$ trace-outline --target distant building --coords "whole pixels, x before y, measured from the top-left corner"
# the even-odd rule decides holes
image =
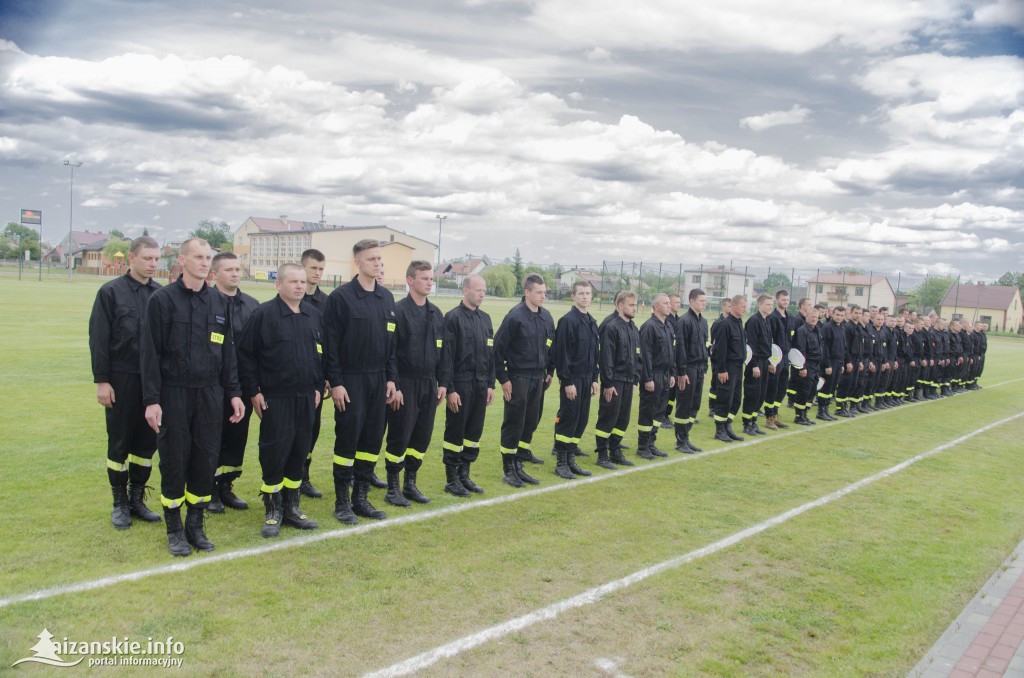
[[[98,251],[92,247],[98,244],[100,253],[108,238],[107,233],[87,231],[73,231],[69,234],[65,233],[62,239],[45,257],[49,260],[62,263],[67,268],[69,256],[73,258],[73,268],[84,267],[86,253]],[[97,267],[97,258],[94,254],[89,257],[91,267]]]
[[[467,276],[480,274],[488,267],[488,262],[483,258],[470,258],[464,261],[457,261],[447,262],[441,265],[439,277],[449,280],[460,286]]]
[[[939,316],[949,319],[966,320],[971,323],[979,321],[988,323],[992,331],[1018,333],[1024,312],[1019,288],[1012,286],[978,285],[959,285],[953,284],[940,303]]]
[[[731,297],[741,294],[750,297],[754,292],[755,275],[732,269],[725,269],[723,265],[718,267],[684,270],[684,281],[679,286],[681,296],[684,304],[688,301],[690,290],[697,288],[704,290],[708,298],[709,307],[716,307],[724,297]]]
[[[830,307],[855,304],[862,307],[875,306],[889,308],[892,313],[896,311],[896,294],[885,275],[870,276],[860,274],[838,273],[820,274],[808,279],[808,296],[815,304],[822,303]]]

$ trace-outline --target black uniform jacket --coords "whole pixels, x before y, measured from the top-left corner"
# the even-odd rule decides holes
[[[710,338],[707,322],[703,316],[696,313],[689,308],[680,318],[678,325],[680,331],[677,337],[678,352],[684,364],[690,366],[699,365],[706,368],[709,356]]]
[[[746,356],[746,334],[741,320],[730,314],[716,322],[712,329],[712,352],[711,359],[714,373],[723,373],[728,371],[730,364],[742,364]]]
[[[663,322],[653,315],[639,329],[641,355],[641,367],[640,382],[652,381],[655,374],[676,374],[676,337],[671,325],[667,320]]]
[[[599,335],[597,323],[592,315],[582,313],[574,306],[559,319],[556,329],[554,343],[551,352],[560,383],[563,387],[576,382],[591,383],[598,381],[599,373],[598,363],[599,359]]]
[[[254,310],[239,336],[237,347],[239,366],[239,378],[244,396],[249,399],[261,392],[266,397],[291,397],[307,395],[320,390],[323,385],[324,344],[321,314],[311,304],[301,301],[297,314],[278,296],[260,305]]]
[[[817,325],[812,326],[805,322],[798,327],[795,333],[793,347],[800,351],[805,357],[805,368],[818,366],[827,361],[828,356],[823,353],[819,332]]]
[[[846,346],[846,335],[843,325],[830,320],[824,326],[819,327],[819,332],[821,340],[829,356],[829,363],[836,364],[846,362],[847,353]]]
[[[444,331],[441,360],[443,380],[438,383],[452,391],[456,380],[486,382],[489,388],[493,388],[495,380],[492,322],[488,314],[478,309],[472,310],[461,302],[457,307],[449,311],[444,317]]]
[[[641,356],[639,332],[633,320],[625,321],[616,312],[606,317],[600,326],[600,357],[599,361],[602,388],[610,388],[615,381],[636,384],[639,378]]]
[[[503,384],[507,382],[514,376],[539,377],[546,371],[553,373],[554,368],[550,355],[550,349],[554,341],[555,333],[553,318],[547,310],[541,307],[535,312],[531,311],[524,301],[512,308],[503,320],[494,337],[495,371],[498,381]]]
[[[139,342],[147,304],[153,292],[162,287],[152,279],[146,284],[139,283],[129,273],[103,284],[97,293],[89,323],[89,342],[94,383],[109,382],[111,373],[140,374]]]
[[[762,362],[769,359],[771,355],[772,338],[771,329],[768,319],[759,312],[756,312],[747,319],[745,330],[747,338],[747,343],[752,349],[752,362]]]
[[[409,295],[395,303],[397,326],[395,335],[397,363],[399,378],[432,378],[442,383],[447,379],[443,373],[441,357],[444,337],[443,317],[439,308],[428,300],[420,307]]]
[[[324,321],[327,342],[326,377],[332,387],[344,385],[344,376],[348,373],[373,373],[384,372],[388,381],[397,381],[398,377],[394,344],[396,325],[395,303],[390,291],[376,283],[372,292],[363,289],[356,276],[349,282],[336,288],[329,296]]]

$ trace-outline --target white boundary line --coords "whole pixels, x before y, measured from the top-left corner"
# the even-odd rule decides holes
[[[364,678],[388,678],[407,675],[424,670],[443,659],[450,658],[490,641],[527,628],[542,621],[553,619],[564,612],[600,601],[607,596],[656,575],[725,549],[815,508],[828,504],[870,484],[893,475],[920,461],[949,449],[989,430],[1024,416],[1024,411],[989,424],[866,478],[740,531],[713,543],[585,591],[579,594],[456,640],[374,672],[365,674]]]
[[[815,427],[805,427],[790,431],[758,437],[708,450],[698,454],[680,456],[567,482],[449,506],[444,508],[392,518],[379,522],[365,522],[355,527],[343,527],[208,556],[193,556],[185,560],[126,573],[41,589],[0,598],[0,609],[21,603],[52,598],[57,596],[94,590],[160,575],[184,572],[198,567],[251,557],[329,540],[354,537],[372,531],[427,521],[467,511],[504,504],[551,492],[566,490],[670,465],[694,460],[814,431]],[[1018,378],[986,387],[992,389],[1024,380]],[[927,402],[905,404],[904,408],[926,405]],[[886,410],[867,415],[885,414],[894,410]],[[856,421],[847,419],[835,424],[841,424]]]

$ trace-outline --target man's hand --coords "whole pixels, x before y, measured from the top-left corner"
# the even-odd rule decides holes
[[[552,375],[549,374],[545,376],[543,388],[546,392],[552,383]]]
[[[162,407],[158,404],[152,404],[147,406],[145,412],[145,419],[151,428],[158,434],[162,423]]]
[[[447,392],[447,387],[439,386],[437,390],[436,405],[440,405],[445,400]]]
[[[801,378],[805,378],[808,374],[807,369],[801,369],[798,373]]]
[[[613,397],[619,395],[618,390],[614,387],[611,387],[603,389],[603,396],[606,402],[610,403]]]
[[[655,382],[652,380],[644,382],[644,389],[648,392],[653,392],[655,389]]]
[[[674,376],[670,376],[669,383],[669,388],[673,388],[675,385],[676,381],[676,377]]]
[[[776,365],[769,363],[768,368],[768,373],[774,375],[774,373],[775,375],[777,370]]]
[[[592,396],[597,396],[599,392],[599,385],[597,381],[593,382],[591,388],[591,392]]]
[[[759,379],[761,376],[761,371],[759,366],[755,366],[752,370],[752,375],[755,379]]]
[[[833,371],[834,370],[830,367],[826,367],[825,372],[826,375],[832,375]]]
[[[258,393],[251,398],[252,407],[254,412],[261,421],[262,419],[263,413],[267,408],[268,406],[262,393]]]
[[[577,390],[575,384],[570,384],[564,388],[564,390],[566,397],[569,401],[574,401],[577,396]]]
[[[868,371],[871,373],[875,373],[877,368],[876,369],[876,365],[872,362],[868,364]]]
[[[320,390],[316,390],[314,393],[314,408],[319,407],[322,397]]]
[[[494,394],[494,388],[488,388],[487,390],[486,405],[489,406],[493,402]]]
[[[853,369],[853,367],[852,363],[846,363],[846,364],[845,368],[847,373],[852,373]]]
[[[502,390],[504,399],[506,402],[510,402],[512,395],[512,386],[511,381],[507,381],[501,385]]]
[[[386,386],[386,404],[390,404],[394,401],[396,397],[401,399],[401,395],[393,381],[387,381]]]
[[[462,403],[461,398],[458,392],[453,391],[447,395],[447,408],[453,413],[458,413]]]
[[[347,404],[350,403],[350,398],[345,387],[340,385],[332,388],[331,391],[331,396],[336,408],[340,412],[345,412]]]
[[[680,391],[685,391],[686,387],[690,384],[690,381],[688,375],[684,374],[679,376],[677,384]]]
[[[233,409],[233,415],[229,419],[229,423],[238,423],[245,417],[245,407],[241,398],[237,396],[236,397],[232,397],[230,402]]]
[[[115,394],[111,384],[106,382],[97,383],[97,402],[107,409],[111,409],[116,401]]]
[[[397,412],[404,403],[404,396],[402,392],[397,390],[392,394],[392,398],[388,404],[392,410]]]
[[[719,383],[724,384],[728,382],[729,376],[728,372],[717,373],[717,376]]]

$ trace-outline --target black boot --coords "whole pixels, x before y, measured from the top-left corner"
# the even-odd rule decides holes
[[[819,403],[817,412],[816,419],[822,421],[830,421],[826,416],[825,405]]]
[[[836,411],[836,416],[844,418],[852,418],[853,415],[847,410],[847,405],[844,401]]]
[[[742,441],[745,439],[740,436],[733,431],[731,427],[731,421],[725,421],[725,432],[732,440],[737,441]]]
[[[386,482],[382,480],[376,475],[375,470],[371,470],[370,478],[368,482],[371,487],[378,489],[385,489],[389,486]]]
[[[166,525],[168,548],[172,556],[179,557],[185,557],[191,555],[192,550],[185,538],[184,531],[180,514],[180,507],[174,508],[164,508],[164,520]]]
[[[655,429],[651,434],[648,440],[648,450],[653,456],[663,458],[668,457],[668,455],[656,447],[657,430]]]
[[[407,508],[411,505],[402,492],[401,486],[400,469],[387,469],[387,491],[384,498],[386,502],[395,506]]]
[[[188,505],[187,510],[185,524],[185,537],[189,544],[201,551],[211,551],[215,549],[214,544],[206,537],[204,529],[204,507],[193,505]]]
[[[572,451],[576,457],[589,457],[590,453],[584,451],[579,447],[577,443],[572,443]]]
[[[418,488],[416,483],[419,466],[418,459],[416,464],[411,464],[408,458],[406,460],[405,474],[403,488],[403,495],[408,499],[417,503],[424,504],[430,503],[430,499],[423,494]]]
[[[608,451],[606,448],[597,447],[595,451],[597,455],[596,465],[607,470],[617,470],[616,465],[612,463],[609,458]]]
[[[451,464],[445,463],[446,480],[446,484],[443,491],[458,497],[466,497],[470,496],[470,492],[462,485],[459,473],[461,464]]]
[[[336,499],[333,514],[336,519],[345,524],[358,524],[358,519],[352,509],[349,493],[351,488],[351,479],[340,479],[335,476],[334,480]]]
[[[218,484],[219,478],[214,478],[213,488],[211,494],[211,499],[206,509],[213,514],[225,514],[225,509],[220,497]]]
[[[576,477],[568,467],[567,456],[568,453],[566,449],[560,448],[556,450],[556,466],[554,470],[555,474],[563,479],[574,480]]]
[[[232,477],[222,478],[218,481],[220,500],[224,507],[230,508],[236,510],[247,510],[249,506],[245,501],[239,498],[234,494],[232,486],[234,481]]]
[[[311,461],[308,457],[304,464],[303,475],[299,490],[302,495],[311,498],[322,498],[323,494],[312,485],[310,481],[309,472]]]
[[[696,453],[703,452],[702,448],[697,447],[693,442],[690,437],[690,432],[692,429],[693,424],[688,422],[685,426],[685,436],[684,441],[687,446],[692,452]]]
[[[130,505],[128,493],[128,488],[123,485],[111,487],[113,499],[113,507],[111,515],[111,522],[114,527],[118,529],[127,529],[131,527],[132,522]]]
[[[724,442],[729,443],[733,442],[733,438],[728,435],[725,428],[726,422],[716,421],[716,432],[714,438],[717,440]]]
[[[130,509],[131,516],[136,517],[146,522],[160,522],[161,519],[159,515],[148,508],[144,502],[144,494],[145,488],[144,484],[139,484],[129,483]]]
[[[386,512],[374,508],[368,499],[368,494],[370,487],[370,481],[362,481],[357,479],[353,481],[352,511],[358,516],[379,520],[387,518]]]
[[[545,461],[533,455],[532,450],[520,447],[518,454],[522,456],[518,457],[523,461],[528,462],[535,464],[541,465],[545,463]]]
[[[609,460],[614,464],[620,466],[626,466],[630,467],[635,466],[634,462],[627,459],[624,456],[621,448],[617,447],[610,450],[609,455]]]
[[[502,453],[502,457],[503,475],[501,480],[512,487],[519,488],[524,487],[524,483],[519,477],[515,470],[513,462],[514,460],[513,455]]]
[[[649,434],[644,434],[642,433],[638,435],[638,443],[636,451],[636,456],[646,460],[654,460],[655,456],[650,452],[649,445]]]
[[[517,476],[525,483],[533,485],[539,485],[540,481],[532,477],[525,472],[523,466],[524,459],[521,459],[517,457],[513,457],[513,468]]]
[[[591,476],[592,474],[590,471],[583,469],[576,464],[575,457],[576,455],[574,450],[571,449],[567,451],[567,466],[572,473],[577,476]]]
[[[756,416],[750,422],[751,426],[751,430],[754,435],[767,435],[767,433],[761,429],[758,425],[758,421]]]
[[[273,493],[262,492],[262,497],[265,509],[265,521],[261,531],[262,538],[274,538],[279,536],[283,515],[281,491]]]
[[[470,477],[470,467],[472,462],[466,461],[464,458],[459,465],[459,479],[464,488],[468,490],[472,493],[484,493],[484,489],[477,485],[476,485]]]
[[[744,420],[743,429],[743,433],[747,435],[755,435],[752,429],[752,425],[748,420]]]
[[[692,453],[686,441],[687,435],[687,428],[685,424],[676,424],[675,429],[676,443],[675,447],[676,451],[683,453]]]
[[[282,520],[283,524],[303,530],[310,530],[318,528],[318,523],[314,520],[308,518],[300,509],[300,494],[298,488],[285,488],[278,494],[282,495]]]

